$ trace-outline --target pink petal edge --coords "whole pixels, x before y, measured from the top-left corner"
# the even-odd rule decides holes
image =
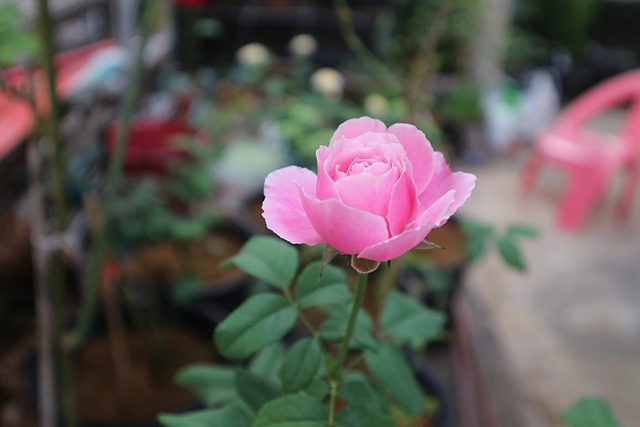
[[[434,156],[434,174],[429,185],[423,193],[419,195],[419,199],[422,206],[430,206],[437,202],[440,198],[452,190],[455,191],[455,199],[450,208],[450,212],[444,220],[448,219],[469,197],[475,186],[476,178],[473,174],[462,172],[452,172],[442,153],[436,152]]]
[[[391,126],[388,130],[389,133],[395,136],[403,146],[408,158],[411,162],[413,167],[413,177],[418,193],[423,192],[432,178],[434,171],[434,152],[433,148],[423,132],[413,125],[402,123],[398,123]]]
[[[383,262],[399,257],[417,246],[420,242],[424,240],[429,233],[434,228],[434,224],[426,224],[417,228],[406,230],[402,233],[389,239],[366,248],[356,256],[360,258]]]
[[[265,179],[264,191],[265,197],[262,208],[267,227],[282,238],[294,244],[303,243],[310,245],[323,243],[322,239],[310,223],[303,206],[298,188],[303,188],[307,193],[315,196],[316,176],[311,170],[294,166],[290,166],[271,172]]]
[[[354,138],[366,132],[378,132],[382,133],[386,131],[387,127],[382,121],[365,116],[359,118],[349,119],[338,126],[331,139],[331,144],[335,140],[342,138]]]

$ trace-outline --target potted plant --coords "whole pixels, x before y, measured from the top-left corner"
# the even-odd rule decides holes
[[[185,303],[194,298],[214,296],[220,299],[227,293],[231,299],[239,298],[243,294],[245,276],[237,269],[223,270],[218,267],[219,263],[238,251],[246,239],[246,234],[222,215],[219,211],[212,179],[208,172],[209,157],[205,151],[196,148],[184,146],[183,151],[190,153],[188,157],[170,164],[164,176],[132,177],[125,181],[120,194],[120,201],[114,210],[114,238],[120,246],[123,276],[129,283],[156,287],[170,292],[176,302]]]

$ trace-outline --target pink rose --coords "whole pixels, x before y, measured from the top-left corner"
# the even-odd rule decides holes
[[[263,213],[268,228],[287,241],[311,245],[326,243],[341,253],[375,261],[386,261],[398,257],[419,245],[433,228],[441,226],[469,196],[475,185],[476,176],[466,173],[452,172],[441,153],[435,152],[423,133],[414,126],[401,123],[387,128],[383,122],[367,117],[349,120],[340,125],[331,138],[329,146],[322,146],[316,151],[318,175],[307,169],[291,166],[271,172],[265,179]]]

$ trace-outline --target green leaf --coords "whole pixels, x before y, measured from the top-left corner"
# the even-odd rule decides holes
[[[280,341],[266,347],[257,354],[252,360],[248,368],[250,372],[276,383],[280,381],[279,373],[282,365],[282,360],[284,356],[284,349]]]
[[[251,297],[227,317],[215,330],[214,339],[218,351],[225,357],[232,359],[244,359],[268,345],[278,341],[293,327],[296,317],[296,312],[286,299],[278,295],[262,293]]]
[[[264,404],[282,395],[280,388],[271,382],[252,373],[242,370],[237,370],[235,377],[235,385],[239,395],[249,406],[256,414]]]
[[[8,3],[0,4],[0,22],[3,28],[8,28],[13,29],[18,28],[19,22],[21,18],[21,14],[20,10],[17,5]]]
[[[37,53],[38,45],[37,39],[27,33],[17,32],[13,32],[3,37],[0,35],[0,48],[2,65],[11,65],[20,59],[34,56]]]
[[[505,263],[517,270],[522,271],[526,271],[526,264],[523,255],[514,238],[508,235],[506,235],[497,240],[497,244],[498,250],[501,256]]]
[[[196,411],[181,415],[161,414],[158,417],[159,422],[165,427],[227,427],[231,426],[236,427],[251,427],[251,417],[241,405],[234,404],[224,408],[212,410],[212,409]]]
[[[565,411],[561,414],[561,418],[565,423],[571,427],[621,427],[621,425],[615,418],[607,402],[601,398],[597,397],[587,397],[579,400],[570,408]]]
[[[395,339],[400,343],[409,344],[417,348],[422,348],[429,342],[441,335],[445,322],[445,316],[440,312],[427,308],[410,297],[397,291],[392,291],[389,295],[385,303],[381,316],[381,323],[383,331]]]
[[[252,427],[326,427],[328,418],[327,411],[320,401],[308,396],[299,394],[295,395],[287,395],[270,402],[263,406],[261,410],[256,416]]]
[[[26,56],[32,56],[37,54],[39,46],[38,39],[31,34],[26,32],[22,32],[15,34],[12,43],[14,46],[16,58],[21,55]]]
[[[487,238],[492,236],[495,234],[495,230],[493,226],[489,224],[483,222],[473,221],[466,219],[460,223],[466,234],[471,235],[478,237],[483,237]]]
[[[179,385],[187,388],[193,392],[198,398],[202,402],[208,407],[221,406],[236,401],[238,397],[236,390],[234,381],[235,371],[230,368],[211,365],[197,364],[193,364],[180,369],[176,374],[174,378],[174,382]]]
[[[343,305],[352,301],[352,296],[346,284],[346,276],[342,270],[334,266],[328,265],[324,269],[321,275],[320,271],[321,267],[321,262],[313,262],[303,269],[298,279],[295,292],[298,304],[302,307],[310,307],[326,305]]]
[[[322,356],[317,344],[313,338],[306,338],[297,342],[289,349],[285,355],[280,373],[280,377],[282,381],[282,385],[284,393],[294,393],[303,389],[309,386],[319,370],[321,363]]]
[[[479,259],[484,255],[486,248],[486,238],[472,238],[467,241],[465,245],[468,257],[471,262],[475,261]]]
[[[322,400],[330,394],[330,389],[328,384],[323,381],[319,378],[315,378],[311,383],[304,391],[305,394],[309,396],[317,399]]]
[[[348,322],[350,307],[334,307],[330,312],[328,317],[321,325],[319,331],[321,337],[328,341],[334,342],[341,341],[345,335],[346,331],[346,326]],[[375,350],[378,344],[372,334],[372,324],[370,318],[364,311],[360,311],[357,318],[354,333],[350,344],[350,348],[366,348],[371,350]]]
[[[390,419],[378,411],[368,406],[356,406],[350,405],[339,413],[336,418],[337,424],[338,427],[395,427],[395,423]]]
[[[487,240],[494,237],[495,229],[491,225],[475,221],[465,220],[460,223],[466,236],[466,248],[470,261],[474,261],[480,258],[485,252],[486,244]]]
[[[539,236],[539,232],[536,228],[529,226],[518,224],[513,224],[508,226],[506,234],[512,236],[519,236],[529,238],[536,238]]]
[[[251,275],[279,289],[285,289],[289,287],[295,275],[298,264],[298,252],[289,244],[277,238],[265,236],[254,236],[246,243],[237,255],[233,257],[230,261],[247,274]]]
[[[402,354],[394,347],[390,344],[382,343],[375,354],[369,351],[365,352],[365,363],[375,379],[384,390],[389,394],[396,404],[409,413],[418,416],[423,412],[425,398],[421,389],[415,378],[414,374]]]
[[[350,372],[346,377],[343,384],[340,388],[338,392],[340,396],[351,405],[362,406],[369,406],[378,409],[386,410],[387,406],[387,403],[383,395],[373,385],[368,377],[362,373],[358,372]]]

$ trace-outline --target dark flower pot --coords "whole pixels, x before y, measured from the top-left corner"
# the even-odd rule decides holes
[[[463,285],[464,274],[469,263],[466,242],[467,237],[459,221],[451,218],[445,225],[432,231],[427,239],[443,247],[443,249],[435,249],[424,251],[414,251],[410,254],[411,262],[407,264],[399,279],[400,288],[429,307],[443,311],[447,317],[446,326],[450,330],[453,326],[455,321],[452,311],[452,306]]]
[[[140,330],[128,315],[123,317],[127,324],[126,330],[116,338],[127,344],[123,348],[128,360],[128,369],[123,383],[118,382],[112,349],[115,336],[107,333],[105,315],[99,315],[92,336],[70,355],[74,377],[73,386],[78,417],[81,427],[161,427],[156,418],[159,413],[179,413],[202,408],[196,397],[183,388],[173,383],[173,377],[180,368],[193,363],[215,363],[222,360],[216,353],[211,340],[212,334],[219,319],[216,315],[221,309],[210,306],[205,310],[203,306],[182,308],[179,312],[164,318],[166,325],[159,329]],[[167,317],[171,317],[171,321],[167,323]]]

